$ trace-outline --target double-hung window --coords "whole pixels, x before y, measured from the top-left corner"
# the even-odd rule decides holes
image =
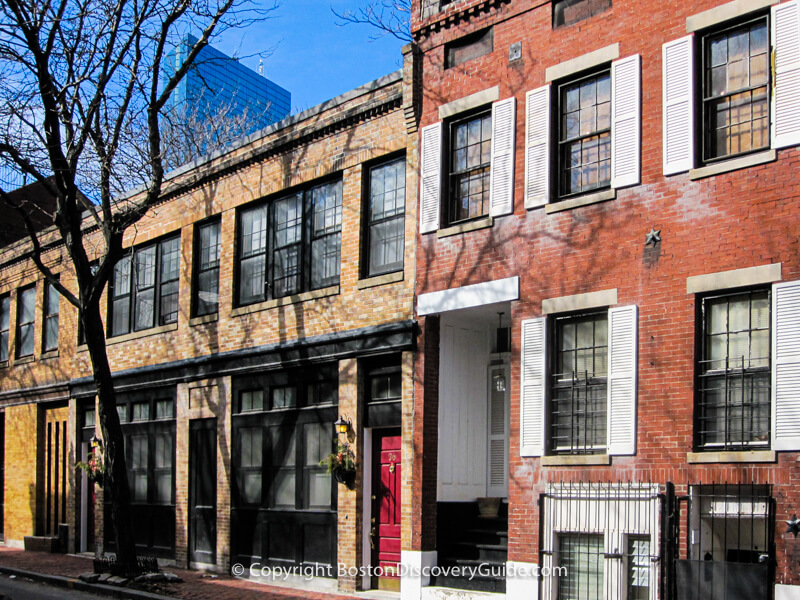
[[[739,449],[755,446],[768,446],[770,434],[770,297],[768,289],[728,294],[708,296],[702,299],[702,332],[701,353],[698,369],[696,424],[697,445],[703,449]]]
[[[606,312],[557,318],[555,321],[554,368],[551,377],[551,449],[553,453],[593,453],[606,451],[607,407],[608,319]]]
[[[401,270],[403,266],[404,252],[405,208],[405,157],[373,166],[369,169],[367,218],[368,222],[365,263],[367,267],[365,275],[370,277]]]
[[[441,107],[440,112],[447,120],[424,127],[421,133],[421,188],[420,233],[434,232],[439,228],[485,217],[497,217],[513,213],[515,131],[516,127],[516,101],[514,97],[487,103],[498,94],[495,88],[464,98],[462,105],[469,107],[469,112],[450,113],[454,108]]]
[[[693,175],[700,177],[773,159],[766,151],[800,144],[800,99],[791,83],[800,75],[800,37],[796,34],[800,25],[800,3],[794,0],[773,5],[769,13],[743,6],[737,8],[738,14],[731,16],[730,11],[720,12],[717,19],[713,10],[687,19],[689,35],[663,44],[663,116],[664,138],[663,150],[664,174],[669,175],[689,171],[699,166],[706,167]],[[726,167],[725,160],[742,158]]]
[[[547,69],[546,77],[551,83],[526,93],[525,166],[525,208],[534,208],[560,201],[575,201],[561,206],[573,206],[582,202],[606,200],[615,197],[612,190],[638,184],[640,180],[641,124],[641,60],[638,54],[619,59],[619,47],[615,44]],[[557,206],[547,210],[560,210]]]
[[[17,314],[16,353],[17,358],[32,356],[34,352],[34,327],[36,303],[36,290],[34,286],[30,286],[21,290],[18,294]]]
[[[176,322],[178,311],[178,284],[180,257],[180,236],[175,236],[150,245],[137,248],[120,260],[115,267],[110,291],[111,301],[111,337]]]
[[[558,153],[559,197],[563,198],[609,187],[611,179],[611,77],[609,69],[559,85],[559,149]]]
[[[57,290],[51,283],[47,282],[45,286],[44,319],[43,342],[43,352],[55,350],[58,348],[59,334],[59,302],[60,296]]]
[[[559,313],[560,308],[547,311],[551,315],[522,321],[521,442],[521,456],[577,454],[631,455],[635,453],[636,433],[638,310],[634,305],[597,310],[611,295],[616,296],[616,290],[583,295],[591,300],[581,312]],[[551,300],[554,306],[574,308],[577,296]]]
[[[219,277],[221,237],[221,224],[219,220],[199,225],[196,230],[195,291],[193,306],[193,315],[197,317],[218,313],[219,305]]]
[[[238,302],[240,306],[338,284],[340,268],[342,205],[342,181],[338,181],[318,185],[242,211],[239,220]]]
[[[9,342],[10,320],[10,294],[6,294],[0,297],[0,362],[6,362],[9,358]]]

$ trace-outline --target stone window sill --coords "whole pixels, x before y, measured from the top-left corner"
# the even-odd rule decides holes
[[[581,196],[567,200],[551,203],[546,205],[546,214],[555,213],[597,203],[608,201],[616,198],[616,189],[610,189],[594,193]]]
[[[761,152],[712,164],[707,166],[695,169],[690,169],[689,174],[690,180],[697,180],[711,176],[730,172],[775,161],[777,157],[776,150],[770,150]]]
[[[403,281],[404,277],[403,271],[398,271],[396,272],[368,278],[358,281],[356,286],[358,290],[361,290],[369,288]]]
[[[691,452],[687,453],[687,462],[695,464],[712,463],[762,463],[775,462],[776,458],[776,451],[765,450],[760,451],[732,451],[710,452]]]
[[[493,225],[493,218],[490,216],[438,230],[437,237],[439,239],[469,232],[492,227]]]
[[[40,360],[43,361],[49,359],[56,358],[60,355],[58,349],[53,349],[55,350],[51,350],[44,353],[40,356]]]
[[[28,356],[27,356],[15,359],[14,363],[15,367],[17,365],[21,365],[31,363],[35,361],[35,357],[32,355]]]
[[[204,324],[212,323],[218,321],[218,313],[213,313],[211,314],[191,318],[188,322],[188,326],[192,327]]]
[[[556,466],[580,466],[603,465],[611,465],[611,457],[606,454],[601,455],[574,455],[552,456],[545,456],[541,457],[541,464],[543,467]]]
[[[0,368],[8,368],[9,365],[9,361],[7,360],[3,361],[0,361]]]
[[[294,295],[262,302],[237,308],[232,311],[230,316],[234,317],[270,309],[322,298],[339,294],[340,292],[340,287],[337,285],[329,287]]]
[[[129,341],[152,336],[176,330],[178,326],[177,322],[158,327],[152,328],[107,339],[106,345],[109,346]]]

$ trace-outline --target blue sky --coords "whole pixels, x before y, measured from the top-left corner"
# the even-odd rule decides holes
[[[243,64],[257,71],[259,63],[258,53],[272,53],[263,59],[265,76],[292,93],[292,113],[308,108],[400,68],[402,42],[391,36],[385,36],[376,41],[369,41],[378,31],[365,25],[337,26],[331,5],[339,12],[349,9],[355,9],[363,3],[356,0],[281,0],[281,5],[268,20],[243,30],[227,32],[211,44],[223,52],[240,57]]]

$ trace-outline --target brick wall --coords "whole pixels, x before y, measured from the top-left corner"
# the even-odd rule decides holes
[[[687,453],[692,450],[696,313],[695,296],[686,293],[687,276],[781,262],[783,281],[800,279],[799,244],[796,225],[800,183],[797,177],[800,149],[778,150],[776,162],[691,181],[687,173],[664,177],[662,162],[662,44],[686,35],[686,17],[722,4],[719,0],[661,3],[648,0],[617,2],[606,12],[568,27],[551,28],[551,3],[519,2],[465,2],[448,9],[441,15],[413,22],[424,65],[421,127],[439,121],[438,106],[498,84],[501,98],[517,97],[514,214],[495,219],[492,228],[440,239],[434,234],[419,236],[417,294],[519,275],[521,280],[520,301],[512,303],[512,336],[510,486],[510,560],[537,562],[539,521],[536,502],[547,481],[584,481],[767,482],[775,484],[777,510],[778,582],[800,583],[794,558],[798,542],[781,526],[798,508],[800,466],[797,453],[779,453],[776,464],[687,464]],[[543,299],[601,290],[617,288],[619,305],[639,305],[638,435],[636,456],[613,459],[611,467],[542,468],[538,459],[519,458],[519,383],[520,320],[541,316]],[[525,93],[545,84],[545,68],[619,42],[619,56],[642,55],[642,184],[618,190],[615,200],[549,214],[543,208],[524,210],[524,171]],[[444,43],[494,24],[494,52],[444,71]],[[416,410],[426,413],[437,404],[435,390],[420,398],[428,386],[417,381]],[[415,375],[427,377],[429,327],[427,323]],[[645,249],[645,234],[652,228],[661,230],[662,242],[655,248]],[[423,418],[416,416],[414,441],[428,440]],[[509,63],[509,46],[522,41],[522,58]],[[417,473],[435,467],[435,452],[429,452]],[[415,523],[425,529],[426,521],[418,511]]]

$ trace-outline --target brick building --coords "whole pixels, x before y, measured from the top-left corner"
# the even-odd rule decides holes
[[[233,562],[285,568],[320,565],[316,580],[333,589],[397,586],[397,577],[363,581],[336,568],[399,560],[400,531],[395,500],[407,472],[401,469],[402,415],[411,411],[416,209],[416,130],[410,62],[401,70],[257,132],[223,154],[208,156],[168,175],[163,199],[125,239],[131,251],[118,263],[105,297],[107,342],[125,438],[138,550],[181,565],[228,571]],[[109,522],[104,521],[102,490],[75,469],[76,461],[87,460],[99,435],[88,353],[79,338],[76,310],[51,290],[32,264],[25,240],[0,249],[0,400],[3,428],[3,536],[6,545],[52,544],[61,533],[70,552],[114,551]],[[336,449],[336,440],[348,443],[356,457],[358,476],[340,485],[318,463]],[[69,288],[74,285],[68,260],[54,232],[44,238],[45,260]],[[381,523],[381,553],[368,553],[371,527],[370,518]],[[336,434],[334,421],[348,421],[347,432]]]
[[[402,548],[404,565],[443,567],[403,584],[403,598],[436,598],[443,586],[505,593],[510,598],[799,598],[798,542],[785,525],[798,511],[800,360],[798,224],[800,117],[800,8],[795,0],[704,0],[661,3],[644,0],[423,0],[414,3],[411,30],[421,59],[420,198],[415,309],[420,329],[415,365],[414,464],[410,545]],[[477,498],[503,498],[497,518],[478,519]],[[443,568],[481,565],[500,568],[465,577]]]

